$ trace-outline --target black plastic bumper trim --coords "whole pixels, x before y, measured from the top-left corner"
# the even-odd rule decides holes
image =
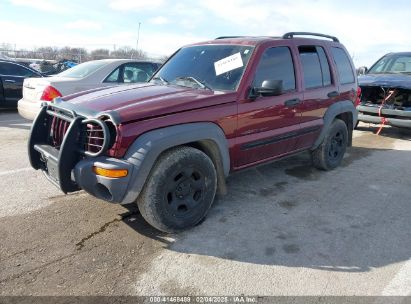
[[[313,126],[315,127],[310,127],[306,128],[296,131],[294,131],[280,135],[265,139],[261,140],[254,141],[243,145],[241,146],[241,150],[245,150],[252,149],[258,147],[275,143],[289,139],[307,134],[313,132],[317,131],[321,128],[318,126]]]

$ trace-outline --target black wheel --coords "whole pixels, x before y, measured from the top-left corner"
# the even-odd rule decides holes
[[[216,192],[217,182],[216,171],[212,161],[206,154],[197,149],[189,147],[179,147],[168,151],[161,155],[154,167],[137,201],[140,212],[147,222],[159,230],[166,232],[177,232],[196,225],[205,217],[207,212],[211,206]]]
[[[317,168],[323,170],[331,170],[339,166],[342,160],[345,153],[348,141],[348,132],[346,124],[340,119],[335,119],[331,125],[321,145],[315,149],[312,153],[312,157],[313,165]]]

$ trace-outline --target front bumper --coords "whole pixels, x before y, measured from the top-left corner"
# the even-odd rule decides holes
[[[98,154],[85,151],[81,148],[79,141],[83,133],[84,126],[97,119],[89,119],[79,115],[75,111],[60,107],[57,105],[50,104],[41,108],[41,109],[33,124],[29,140],[29,157],[31,165],[35,169],[41,169],[45,174],[49,181],[59,188],[65,193],[74,192],[82,189],[99,198],[111,202],[122,203],[127,192],[129,182],[134,170],[134,165],[124,160],[102,156],[102,154],[108,147],[110,132],[103,127],[104,139],[104,148]],[[53,116],[66,121],[68,126],[64,134],[64,138],[59,148],[54,147],[50,142],[50,132]],[[125,177],[117,178],[111,178],[98,175],[94,173],[93,168],[94,166],[106,169],[126,169],[128,173]]]
[[[398,127],[411,128],[411,111],[405,111],[393,109],[381,108],[381,117],[379,114],[379,107],[374,107],[359,105],[357,109],[359,113],[358,120],[364,122],[378,124],[384,123],[384,124],[393,126]]]
[[[124,160],[106,157],[99,157],[95,158],[86,158],[77,163],[72,173],[72,177],[75,183],[82,189],[96,197],[112,203],[122,203],[123,200],[127,192],[134,167],[133,165]],[[126,169],[128,172],[127,176],[119,178],[111,178],[98,175],[94,173],[93,168],[94,166],[106,169]]]

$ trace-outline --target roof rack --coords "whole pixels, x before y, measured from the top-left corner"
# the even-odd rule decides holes
[[[326,38],[333,40],[335,42],[339,42],[339,39],[333,36],[318,33],[306,32],[289,32],[281,36],[285,39],[289,39],[294,37],[295,36],[314,36]]]

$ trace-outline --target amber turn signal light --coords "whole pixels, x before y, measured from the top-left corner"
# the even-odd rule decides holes
[[[95,166],[93,166],[93,172],[98,175],[106,177],[114,178],[118,178],[125,177],[128,175],[128,170],[126,169],[107,169]]]

